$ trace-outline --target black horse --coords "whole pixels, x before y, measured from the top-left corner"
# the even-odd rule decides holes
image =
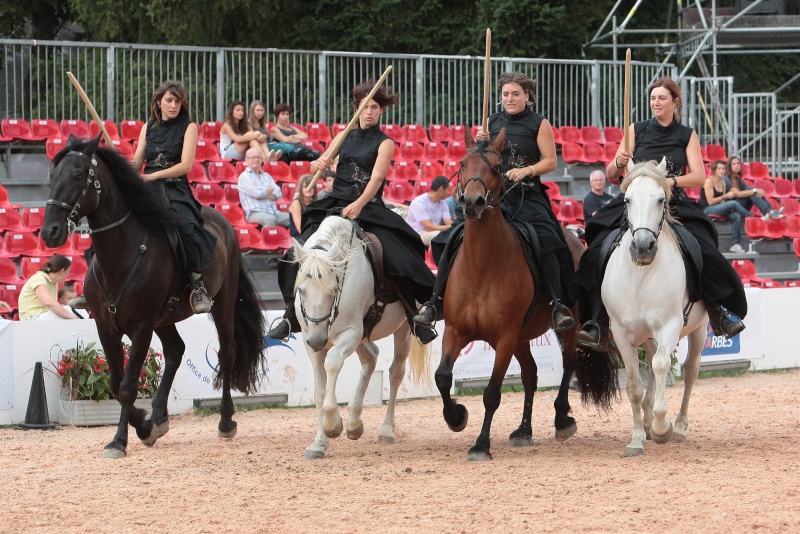
[[[96,321],[98,333],[108,361],[111,389],[123,410],[114,440],[105,447],[103,457],[117,458],[126,456],[129,422],[145,445],[151,446],[170,429],[167,409],[168,395],[186,348],[174,324],[192,315],[188,279],[166,237],[173,226],[158,186],[144,182],[125,159],[114,151],[98,146],[99,137],[88,141],[76,141],[73,137],[54,159],[50,174],[51,188],[41,233],[48,247],[60,247],[82,218],[87,217],[95,253],[85,280],[85,297]],[[219,338],[219,364],[214,381],[214,388],[222,387],[221,418],[218,427],[218,436],[230,438],[236,434],[231,388],[246,393],[254,391],[265,363],[264,346],[264,321],[251,280],[241,264],[238,243],[232,227],[220,213],[204,207],[202,213],[206,228],[216,236],[217,244],[211,265],[204,275],[205,285],[214,302],[211,312]],[[134,407],[139,376],[154,332],[161,338],[165,360],[163,376],[153,401],[150,419],[145,411]],[[124,366],[122,341],[123,334],[132,341],[128,366]]]

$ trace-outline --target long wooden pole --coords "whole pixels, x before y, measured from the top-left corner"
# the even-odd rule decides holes
[[[623,131],[624,135],[623,140],[623,151],[628,152],[630,147],[629,140],[630,112],[631,68],[631,50],[629,47],[626,52],[626,56],[624,86],[624,120]]]
[[[697,96],[700,104],[705,116],[709,129],[712,133],[714,130],[711,119],[708,112],[703,98],[699,90],[695,92]]]
[[[361,114],[367,105],[378,91],[389,74],[393,70],[390,64],[384,72],[368,95],[362,100],[360,105],[355,114],[341,135],[332,145],[328,157],[331,160],[335,159],[344,140],[358,121]],[[306,188],[306,192],[311,193],[315,187],[323,171],[322,169],[318,169],[308,187]]]
[[[87,107],[92,117],[102,133],[108,147],[112,149],[116,149],[108,133],[94,107],[92,103],[73,74],[70,72],[66,72],[66,74],[78,92],[81,98]]]
[[[489,95],[491,68],[491,30],[487,27],[486,34],[485,59],[484,70],[484,93],[483,106],[482,131],[488,134],[488,117]]]

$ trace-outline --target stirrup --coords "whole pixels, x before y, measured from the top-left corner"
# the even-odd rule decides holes
[[[213,305],[213,300],[210,298],[201,282],[192,291],[190,297],[191,306],[194,314],[206,313],[210,311]]]
[[[603,334],[603,329],[598,321],[590,320],[583,324],[576,337],[577,345],[600,352],[607,352],[608,336]]]
[[[290,321],[285,317],[279,317],[270,325],[270,329],[266,334],[266,336],[276,340],[284,341],[284,342],[288,341],[292,329]],[[278,324],[275,324],[276,320]]]
[[[415,325],[423,327],[431,328],[436,321],[437,311],[435,306],[431,304],[424,304],[417,315],[415,315],[412,319]]]
[[[559,332],[571,329],[576,326],[576,322],[569,309],[565,306],[559,303],[555,303],[551,312],[551,325],[554,332]],[[559,319],[556,315],[560,315]]]
[[[421,346],[427,345],[438,337],[436,330],[431,327],[427,327],[420,325],[415,325],[413,329],[413,334],[417,339]]]

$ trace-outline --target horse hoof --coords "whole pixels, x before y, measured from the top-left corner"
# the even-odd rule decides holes
[[[389,436],[381,435],[379,436],[378,437],[378,443],[381,444],[391,445],[395,443],[395,437],[393,436]]]
[[[491,456],[490,452],[486,451],[469,451],[467,460],[471,462],[480,462],[491,461]]]
[[[627,446],[624,453],[623,457],[639,457],[644,455],[644,451],[643,447],[633,447]]]
[[[154,446],[158,439],[158,435],[156,427],[154,426],[149,436],[140,440],[145,446],[150,447]]]
[[[509,438],[508,445],[512,447],[528,447],[533,445],[533,441],[531,437],[524,437],[517,436]]]
[[[222,439],[231,439],[235,437],[237,433],[237,428],[235,427],[231,430],[226,432],[218,429],[217,436]]]
[[[310,449],[306,449],[304,457],[308,460],[315,460],[324,458],[325,452],[318,450],[308,448]]]
[[[104,450],[102,456],[103,458],[116,459],[126,458],[126,451],[123,449],[119,449],[115,447],[107,446]]]
[[[157,433],[157,438],[160,438],[166,434],[169,430],[169,419],[166,419],[164,423],[160,424],[156,424],[155,423],[154,428]]]
[[[564,428],[555,430],[555,437],[556,441],[561,442],[565,441],[574,435],[577,431],[577,427],[576,423],[573,423],[568,426]]]
[[[671,423],[669,429],[665,433],[661,435],[651,431],[653,441],[659,444],[663,444],[667,443],[671,440],[673,433],[674,429]]]
[[[325,435],[330,438],[338,438],[341,434],[344,428],[343,424],[341,419],[339,419],[336,426],[332,430],[326,429],[328,428],[323,428]]]
[[[464,405],[456,404],[455,406],[456,414],[453,424],[445,418],[447,424],[451,431],[456,432],[462,432],[467,425],[468,421],[468,411]]]
[[[348,429],[346,433],[347,438],[351,440],[358,440],[362,435],[364,431],[364,429],[363,422],[358,428],[354,430],[350,430]]]

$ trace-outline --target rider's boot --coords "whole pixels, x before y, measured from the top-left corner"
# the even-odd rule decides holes
[[[423,304],[419,309],[418,313],[413,318],[414,325],[425,327],[432,327],[434,323],[444,319],[443,311],[444,305],[443,299],[437,296],[433,296],[430,301]]]
[[[706,302],[707,311],[710,323],[715,336],[724,336],[729,339],[740,333],[745,329],[745,325],[739,317],[718,304]]]
[[[294,299],[292,298],[287,304],[283,317],[265,334],[272,339],[285,341],[289,338],[290,334],[300,332],[301,328],[297,319],[295,310]]]
[[[609,318],[602,302],[598,302],[594,317],[590,320],[585,322],[578,333],[576,339],[578,346],[582,346],[600,352],[606,352],[608,348],[609,330]]]
[[[559,332],[571,329],[576,326],[575,320],[570,310],[560,302],[561,279],[560,281],[560,267],[554,252],[542,256],[542,263],[544,278],[544,284],[550,295],[551,301],[551,321],[553,332]]]
[[[201,274],[200,273],[192,272],[190,276],[193,289],[191,293],[190,300],[193,313],[197,314],[206,313],[212,310],[213,301],[209,296],[204,286]]]

